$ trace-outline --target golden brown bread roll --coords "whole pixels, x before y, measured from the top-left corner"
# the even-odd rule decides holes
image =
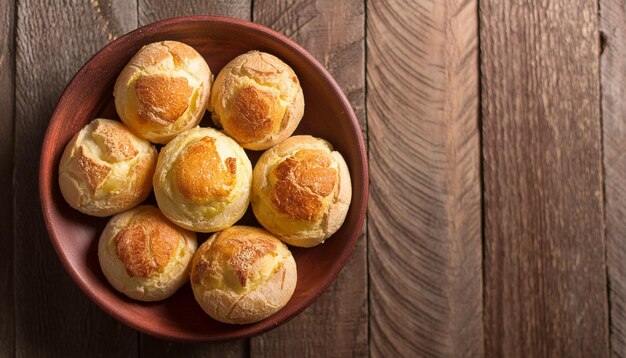
[[[202,232],[216,232],[232,225],[243,216],[249,204],[252,175],[251,164],[244,150],[231,138],[212,128],[195,128],[182,133],[161,149],[153,182],[155,194],[159,207],[167,217],[175,223],[190,230]]]
[[[191,282],[194,296],[205,312],[213,318],[221,322],[241,324],[257,322],[274,314],[288,302],[294,292],[297,280],[296,264],[291,253],[285,245],[266,231],[258,228],[243,226],[234,226],[223,231],[216,233],[200,246],[192,261]]]
[[[180,133],[197,125],[202,118],[208,101],[212,77],[209,67],[201,55],[188,45],[174,41],[162,41],[143,46],[122,70],[115,84],[114,95],[117,112],[123,122],[139,135],[153,142],[164,144]]]
[[[155,301],[164,299],[172,295],[187,281],[190,267],[190,263],[197,247],[196,234],[175,225],[165,218],[157,208],[148,205],[138,207],[112,217],[100,237],[98,248],[99,261],[104,275],[114,288],[132,298],[143,301]]]
[[[243,147],[247,149],[262,150],[269,148],[287,138],[294,132],[304,113],[304,97],[297,76],[289,66],[275,56],[257,51],[252,51],[239,56],[226,65],[219,73],[212,88],[209,108],[213,113],[212,117],[215,124],[220,127]]]
[[[253,173],[252,208],[259,223],[287,244],[302,247],[312,247],[322,242],[336,232],[344,222],[351,201],[352,191],[349,170],[341,154],[333,150],[331,144],[324,140],[306,135],[291,137],[264,153],[256,164]]]
[[[151,143],[134,135],[120,122],[107,119],[96,119],[79,131],[66,146],[59,165],[59,185],[64,198],[72,207],[86,214],[100,217],[112,215],[129,209],[141,203],[150,194],[151,182],[157,159],[157,151]]]

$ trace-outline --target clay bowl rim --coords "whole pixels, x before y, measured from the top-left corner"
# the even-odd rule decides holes
[[[216,342],[250,337],[267,331],[289,321],[311,305],[335,280],[349,258],[356,244],[365,219],[368,197],[369,178],[367,154],[359,123],[350,103],[341,89],[329,72],[304,48],[280,33],[261,25],[240,19],[218,16],[186,16],[161,20],[136,29],[107,44],[89,59],[74,76],[66,87],[55,108],[45,134],[40,161],[39,186],[41,205],[45,223],[51,242],[65,269],[86,295],[108,314],[127,325],[139,331],[158,337],[172,340],[192,342]],[[101,62],[120,44],[136,42],[144,38],[147,34],[154,35],[169,29],[175,25],[185,23],[208,23],[206,22],[220,23],[242,28],[246,31],[252,31],[276,41],[302,57],[309,66],[330,85],[331,90],[339,99],[347,117],[351,123],[352,135],[357,138],[358,154],[361,166],[361,173],[350,171],[354,181],[361,180],[363,188],[361,196],[352,198],[353,210],[357,210],[357,225],[349,230],[351,238],[318,287],[292,310],[288,312],[279,312],[265,320],[253,325],[243,325],[237,331],[219,335],[206,336],[190,335],[184,332],[171,332],[165,333],[148,324],[144,325],[136,323],[131,316],[118,312],[115,307],[82,279],[80,273],[74,269],[67,256],[60,246],[60,239],[57,237],[51,215],[53,201],[51,183],[47,178],[51,177],[51,172],[57,169],[53,168],[54,158],[51,148],[56,140],[52,135],[63,122],[58,113],[68,99],[77,78],[87,75],[87,67],[95,61]]]

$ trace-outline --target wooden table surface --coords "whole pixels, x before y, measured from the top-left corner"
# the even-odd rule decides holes
[[[547,356],[580,357],[626,356],[626,0],[440,0],[391,1],[373,0],[243,0],[223,1],[111,0],[69,1],[0,0],[0,215],[0,283],[0,357],[61,357],[249,357],[412,357]],[[353,255],[335,283],[312,306],[287,324],[254,338],[219,344],[189,344],[168,342],[136,332],[105,314],[81,292],[64,270],[51,245],[43,223],[38,196],[38,163],[42,139],[53,108],[67,83],[85,61],[108,42],[140,26],[168,17],[199,14],[223,15],[255,21],[282,32],[305,47],[329,69],[350,99],[366,136],[370,163],[370,202],[367,222]]]

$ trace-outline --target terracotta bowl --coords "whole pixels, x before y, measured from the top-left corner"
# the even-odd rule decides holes
[[[40,167],[40,193],[43,213],[51,240],[62,262],[72,277],[88,296],[107,312],[125,324],[152,335],[170,339],[192,341],[217,341],[247,337],[275,327],[294,317],[312,303],[334,280],[349,258],[363,225],[367,203],[368,183],[367,157],[360,127],[350,104],[337,84],[317,60],[299,45],[280,34],[260,25],[240,20],[220,17],[199,16],[164,20],[138,29],[110,43],[90,59],[80,70],[69,84],[60,100],[49,124],[43,145]],[[287,305],[276,314],[258,323],[246,325],[229,325],[215,321],[204,313],[194,299],[189,284],[185,286],[169,299],[156,303],[144,303],[132,300],[117,292],[108,284],[99,267],[97,256],[97,240],[108,219],[87,216],[71,208],[63,199],[58,184],[58,165],[64,147],[77,131],[94,118],[101,117],[118,119],[113,103],[112,90],[116,78],[124,66],[143,45],[160,40],[177,40],[189,44],[202,54],[215,75],[229,61],[238,55],[254,49],[272,53],[291,65],[299,77],[305,96],[305,115],[296,133],[313,135],[329,140],[344,156],[351,171],[353,190],[353,198],[347,218],[341,229],[323,244],[311,249],[291,248],[297,262],[298,280],[296,291]],[[239,224],[258,225],[250,210]],[[248,152],[254,164],[261,152]],[[209,126],[208,114],[200,125]],[[199,239],[203,242],[209,235],[199,234]]]

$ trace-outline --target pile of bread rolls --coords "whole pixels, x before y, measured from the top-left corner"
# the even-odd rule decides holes
[[[345,219],[351,199],[351,182],[348,168],[342,156],[325,140],[306,135],[291,136],[304,115],[304,97],[297,75],[286,63],[267,53],[252,51],[236,57],[221,70],[215,80],[204,58],[190,46],[173,40],[145,45],[122,70],[114,86],[115,106],[121,121],[98,118],[81,129],[66,146],[59,167],[59,185],[65,200],[74,208],[88,215],[104,217],[113,215],[101,235],[98,247],[99,262],[106,278],[115,289],[136,300],[153,301],[167,299],[189,280],[197,302],[208,315],[221,322],[242,324],[260,321],[280,310],[291,298],[297,283],[296,263],[287,245],[310,248],[321,243],[339,229]],[[255,216],[264,229],[235,225],[245,213],[250,202]],[[207,110],[211,112],[216,129],[197,126]],[[254,169],[245,150],[264,150]],[[142,205],[153,189],[158,206]],[[213,233],[199,247],[197,233]]]

